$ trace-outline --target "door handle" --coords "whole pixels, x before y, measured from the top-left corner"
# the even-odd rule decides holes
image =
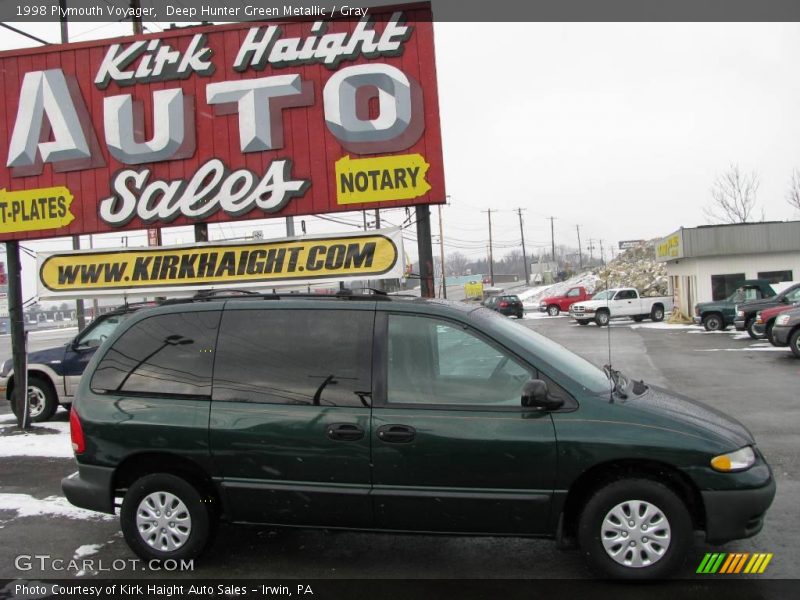
[[[379,439],[384,442],[389,443],[407,443],[413,441],[416,435],[416,431],[413,427],[405,425],[385,425],[378,428],[377,433]]]
[[[355,424],[347,423],[334,423],[328,425],[326,432],[328,438],[335,441],[356,441],[361,439],[364,437],[365,433],[364,429]]]

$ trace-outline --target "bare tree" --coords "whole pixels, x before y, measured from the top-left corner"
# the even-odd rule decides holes
[[[755,172],[748,174],[743,174],[737,165],[732,164],[727,171],[717,178],[711,190],[712,202],[703,209],[703,213],[711,223],[747,223],[756,206],[756,196],[760,184],[758,176]],[[761,214],[762,221],[764,218],[764,213],[762,209]]]
[[[446,267],[449,273],[456,275],[463,275],[465,272],[470,261],[467,256],[460,252],[454,252],[446,256]]]
[[[791,206],[800,211],[800,170],[794,169],[791,177],[789,189],[787,193],[787,201]]]

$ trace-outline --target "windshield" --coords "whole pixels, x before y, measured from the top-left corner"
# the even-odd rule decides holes
[[[592,297],[592,300],[607,300],[611,298],[609,297],[612,297],[616,290],[605,290],[607,291],[600,292],[596,294]]]
[[[606,374],[599,368],[555,342],[528,328],[502,318],[492,322],[494,327],[500,329],[503,334],[517,343],[527,348],[544,362],[550,365],[588,390],[595,393],[609,392],[609,380]]]
[[[76,339],[75,345],[82,347],[96,347],[102,344],[105,339],[110,336],[121,323],[129,317],[131,313],[127,313],[105,317],[100,317]]]

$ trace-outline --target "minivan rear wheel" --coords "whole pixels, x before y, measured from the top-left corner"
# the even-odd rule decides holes
[[[678,569],[683,562],[692,540],[692,525],[690,515],[683,501],[669,488],[658,482],[646,479],[626,479],[611,483],[597,490],[587,503],[579,519],[578,536],[581,549],[591,566],[611,577],[626,579],[646,579],[666,577]]]
[[[139,478],[130,486],[124,497],[120,515],[121,527],[127,543],[136,554],[145,560],[190,559],[200,554],[208,542],[213,524],[210,505],[192,484],[181,478],[167,473],[156,473]]]

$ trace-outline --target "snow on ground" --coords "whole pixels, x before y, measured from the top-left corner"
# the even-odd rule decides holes
[[[15,456],[31,456],[55,458],[73,458],[69,430],[69,424],[65,422],[51,422],[33,425],[39,433],[28,433],[16,430],[15,419],[4,419],[0,426],[0,456],[6,457]]]
[[[58,496],[50,496],[43,499],[36,498],[28,494],[0,493],[0,511],[16,511],[16,518],[20,518],[36,516],[46,516],[61,517],[79,520],[112,520],[117,518],[113,515],[101,513],[76,507],[69,503],[66,498]]]
[[[73,560],[81,559],[85,557],[93,555],[98,553],[103,546],[103,544],[89,544],[87,545],[83,545],[77,548],[74,553]]]

